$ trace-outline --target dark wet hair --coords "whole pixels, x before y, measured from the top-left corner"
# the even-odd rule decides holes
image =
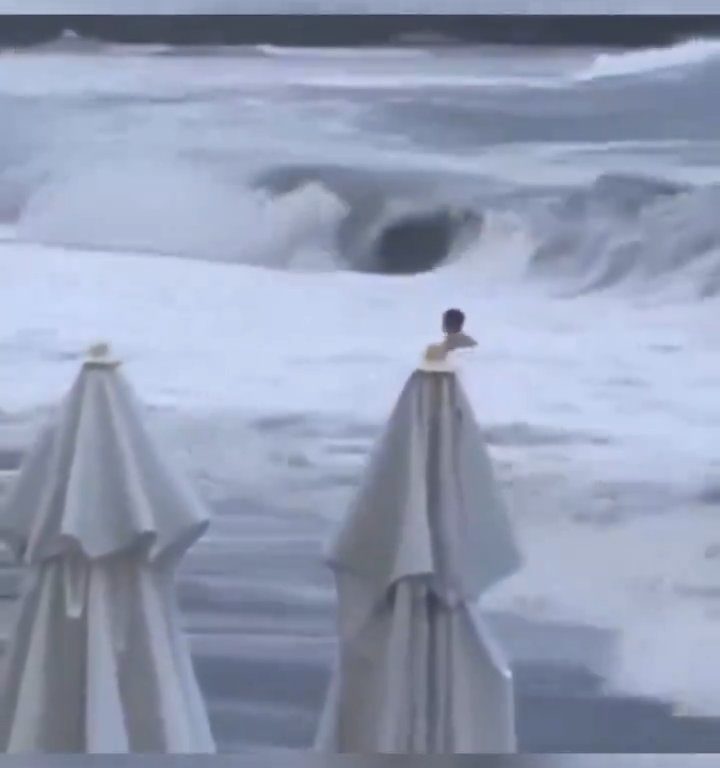
[[[446,331],[453,333],[461,332],[465,321],[465,315],[461,310],[452,308],[446,311],[443,316],[443,325]]]

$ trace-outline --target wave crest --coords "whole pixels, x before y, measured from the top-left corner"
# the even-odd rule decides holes
[[[109,162],[59,176],[43,186],[31,197],[19,220],[18,233],[21,238],[50,244],[120,251],[138,251],[217,261],[232,261],[278,267],[321,266],[332,261],[335,233],[340,220],[346,215],[346,204],[321,185],[310,183],[296,190],[275,196],[225,181],[201,168],[175,161]]]
[[[573,295],[628,286],[642,290],[671,287],[693,297],[720,296],[720,186],[697,188],[660,179],[622,175],[601,175],[593,184],[536,198],[517,197],[480,203],[446,189],[431,192],[416,180],[396,179],[394,184],[373,174],[345,169],[281,168],[256,180],[230,180],[190,163],[155,160],[141,164],[116,161],[70,172],[42,185],[23,210],[17,228],[20,239],[90,249],[153,253],[215,261],[228,261],[280,269],[347,270],[388,274],[415,274],[450,266],[484,279],[543,280]]]
[[[416,274],[444,264],[458,245],[481,230],[483,216],[472,209],[443,201],[429,202],[393,189],[384,191],[351,174],[345,183],[336,184],[333,174],[314,173],[303,169],[283,169],[269,181],[246,182],[230,181],[191,163],[153,161],[109,162],[62,174],[41,185],[24,207],[17,228],[20,239],[87,249],[153,253],[214,261],[226,261],[277,268],[321,270],[347,269],[388,274]]]
[[[659,48],[651,48],[635,51],[598,55],[590,66],[577,75],[576,79],[582,81],[646,74],[673,68],[702,64],[720,57],[720,40],[708,39],[693,39],[676,45]]]
[[[672,286],[693,296],[708,297],[720,294],[720,219],[716,216],[720,202],[720,186],[690,188],[655,180],[618,177],[601,177],[590,189],[571,193],[550,207],[534,224],[538,243],[531,260],[531,275],[559,280],[574,293],[582,293],[631,284],[644,288]],[[608,196],[607,189],[615,189],[617,194]]]

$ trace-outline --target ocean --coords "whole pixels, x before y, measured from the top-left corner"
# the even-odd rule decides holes
[[[308,746],[333,652],[333,587],[322,561],[323,546],[341,520],[375,438],[424,346],[438,338],[441,311],[459,305],[481,346],[462,374],[491,449],[526,559],[524,570],[487,596],[486,604],[517,659],[579,665],[602,677],[606,692],[659,699],[688,715],[720,716],[720,604],[717,513],[720,502],[720,338],[716,332],[720,297],[720,109],[715,94],[720,71],[720,41],[696,39],[667,48],[611,51],[584,48],[464,47],[329,48],[124,46],[65,38],[55,43],[0,54],[0,451],[11,465],[71,383],[89,344],[109,340],[148,410],[149,423],[215,511],[213,527],[182,567],[180,591],[216,727],[225,748]]]

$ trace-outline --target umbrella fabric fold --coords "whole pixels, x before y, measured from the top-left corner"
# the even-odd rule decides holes
[[[129,550],[142,550],[148,560],[181,555],[207,528],[208,516],[185,480],[168,466],[142,424],[142,409],[121,373],[110,366],[85,365],[56,418],[44,431],[23,464],[22,471],[0,520],[0,536],[9,543],[18,558],[29,564],[37,564],[53,556],[78,549],[91,560]]]
[[[175,568],[184,553],[205,531],[210,520],[200,501],[163,458],[142,424],[142,413],[127,382],[113,365],[86,364],[58,413],[30,451],[0,519],[0,534],[30,571],[4,666],[4,680],[0,700],[0,746],[7,752],[124,753],[132,752],[213,753],[215,746],[178,611],[174,583]]]
[[[339,655],[316,740],[317,749],[330,752],[443,754],[488,752],[503,753],[515,751],[512,677],[504,654],[474,607],[483,592],[520,568],[520,558],[484,443],[467,397],[454,373],[415,371],[407,383],[374,452],[352,509],[329,553],[328,561],[335,574],[338,596]]]

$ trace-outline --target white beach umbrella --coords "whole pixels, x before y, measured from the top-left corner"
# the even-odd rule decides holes
[[[336,577],[339,607],[339,656],[317,736],[316,748],[325,752],[439,754],[456,753],[506,753],[516,751],[512,676],[502,652],[474,607],[482,592],[519,569],[520,559],[479,428],[456,374],[442,361],[412,373],[376,448],[352,509],[330,552],[329,563]]]
[[[87,361],[58,413],[26,457],[18,479],[0,516],[0,534],[30,573],[6,659],[0,701],[0,747],[7,752],[117,753],[140,752],[179,753],[210,753],[216,750],[179,617],[174,586],[174,571],[183,553],[207,530],[208,514],[187,485],[167,466],[142,424],[142,410],[106,348],[96,348],[97,357]]]

